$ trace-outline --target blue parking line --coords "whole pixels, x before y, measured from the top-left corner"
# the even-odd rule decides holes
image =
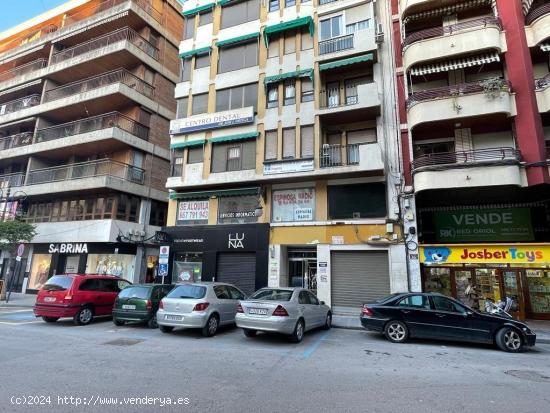
[[[330,330],[321,334],[315,342],[303,353],[302,358],[304,359],[308,359],[317,349],[321,343],[330,332]]]

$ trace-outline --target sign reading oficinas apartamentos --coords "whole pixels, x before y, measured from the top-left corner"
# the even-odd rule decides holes
[[[252,106],[243,108],[220,112],[195,115],[190,117],[172,120],[170,124],[170,134],[173,135],[185,134],[220,128],[253,123],[254,121],[254,110]]]

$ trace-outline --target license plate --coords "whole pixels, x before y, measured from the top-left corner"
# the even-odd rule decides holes
[[[54,297],[45,297],[44,300],[46,302],[55,302],[56,300],[56,298]]]
[[[267,309],[255,308],[250,308],[248,311],[249,314],[262,315],[267,315],[268,311]]]
[[[179,321],[183,320],[183,317],[178,315],[165,315],[165,320],[175,321]]]
[[[122,305],[122,307],[123,309],[134,310],[136,309],[136,306],[134,305],[130,305],[124,304],[126,305]]]

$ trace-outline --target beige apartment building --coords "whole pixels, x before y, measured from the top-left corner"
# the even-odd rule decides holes
[[[408,288],[404,242],[399,222],[398,192],[401,185],[395,106],[390,4],[385,1],[346,0],[190,0],[183,4],[184,35],[179,47],[181,74],[175,90],[178,114],[171,123],[172,170],[166,186],[170,192],[167,233],[171,244],[170,273],[173,281],[193,279],[231,281],[248,292],[263,286],[307,286],[337,311],[354,310],[364,301]]]
[[[116,274],[136,283],[152,276],[158,261],[158,249],[150,239],[166,220],[168,192],[164,186],[170,169],[169,121],[176,116],[176,102],[172,94],[179,75],[178,48],[183,27],[180,4],[173,0],[73,0],[10,29],[0,34],[0,217],[8,220],[18,213],[28,222],[36,225],[37,234],[32,243],[26,246],[23,261],[24,273],[16,281],[16,290],[37,291],[51,274],[67,272]],[[5,251],[0,261],[1,275],[6,278],[10,266]]]

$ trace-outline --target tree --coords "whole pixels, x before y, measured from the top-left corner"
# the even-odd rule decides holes
[[[0,222],[0,248],[8,251],[13,255],[16,251],[17,247],[19,243],[30,243],[36,234],[35,226],[16,219],[17,220],[13,220]]]

